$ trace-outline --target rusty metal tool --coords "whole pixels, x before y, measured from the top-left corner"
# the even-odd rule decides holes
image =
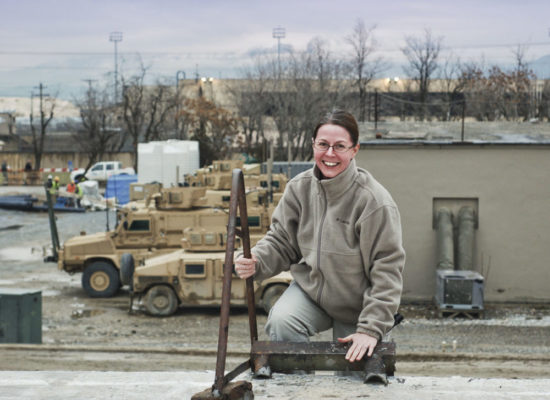
[[[230,381],[243,372],[250,368],[250,360],[245,361],[234,370],[224,376],[226,359],[229,327],[229,319],[231,288],[231,279],[233,271],[233,266],[235,242],[237,234],[241,239],[243,244],[243,256],[251,258],[249,232],[245,190],[243,174],[240,169],[233,170],[227,233],[226,252],[225,257],[220,317],[219,334],[215,380],[212,387],[193,396],[192,400],[221,399],[253,399],[252,384],[246,381],[241,381],[230,383]],[[246,288],[251,344],[258,340],[254,294],[253,277],[246,279]],[[241,229],[237,228],[237,211],[239,212]]]

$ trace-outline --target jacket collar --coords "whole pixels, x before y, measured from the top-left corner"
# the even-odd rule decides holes
[[[346,193],[356,179],[358,173],[355,161],[353,158],[346,169],[334,178],[326,179],[320,179],[321,174],[316,164],[313,173],[316,182],[323,187],[328,199],[329,198],[336,198]]]

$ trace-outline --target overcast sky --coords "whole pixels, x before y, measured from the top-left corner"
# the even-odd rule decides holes
[[[183,70],[188,78],[195,75],[227,78],[238,77],[239,71],[251,61],[250,52],[262,49],[276,50],[276,40],[272,38],[272,29],[279,25],[286,29],[286,37],[281,41],[295,50],[303,50],[311,39],[319,37],[327,41],[335,55],[345,55],[349,50],[343,39],[349,34],[358,17],[363,19],[367,26],[377,25],[375,32],[380,56],[384,57],[392,67],[386,74],[400,74],[403,57],[400,50],[406,35],[420,36],[427,27],[434,36],[443,36],[443,45],[466,61],[485,59],[486,64],[504,65],[513,61],[512,50],[519,44],[527,45],[526,59],[533,61],[550,54],[550,0],[432,0],[373,1],[369,0],[271,0],[214,0],[210,1],[170,0],[3,0],[0,15],[0,96],[29,96],[34,87],[43,82],[50,91],[68,99],[78,95],[86,86],[85,79],[105,81],[114,68],[114,45],[109,40],[109,32],[123,31],[123,40],[118,44],[120,68],[127,74],[135,70],[137,54],[151,67],[151,76],[164,76],[174,79],[178,70]]]

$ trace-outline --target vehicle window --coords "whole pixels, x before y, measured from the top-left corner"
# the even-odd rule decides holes
[[[128,231],[148,231],[150,228],[150,221],[148,220],[135,220],[133,221],[132,221]]]
[[[230,200],[230,196],[222,196],[222,201],[225,202],[229,202]]]
[[[251,227],[259,227],[260,225],[260,216],[248,216],[248,226]],[[236,222],[237,226],[241,226],[241,221],[240,216],[237,216],[237,218]]]
[[[202,239],[201,235],[202,234],[194,233],[190,235],[190,241],[192,245],[198,245],[202,244]]]
[[[122,169],[122,163],[121,162],[117,162],[117,167],[118,169]]]
[[[272,181],[272,187],[275,188],[279,188],[280,186],[280,181],[276,180]],[[269,183],[265,180],[262,180],[260,183],[261,187],[266,188],[267,188],[268,184]]]
[[[185,264],[185,275],[199,275],[204,276],[205,272],[205,269],[204,264]]]
[[[214,233],[205,233],[204,237],[205,239],[205,244],[213,245],[216,244],[216,234]]]
[[[93,171],[102,171],[103,169],[103,165],[98,165],[94,167],[90,170]]]
[[[106,167],[107,170],[113,170],[114,168],[114,164],[107,164]]]

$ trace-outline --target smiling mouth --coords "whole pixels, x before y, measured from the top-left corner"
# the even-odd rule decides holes
[[[323,161],[323,164],[329,167],[333,167],[338,165],[340,163],[336,162],[333,162]]]

